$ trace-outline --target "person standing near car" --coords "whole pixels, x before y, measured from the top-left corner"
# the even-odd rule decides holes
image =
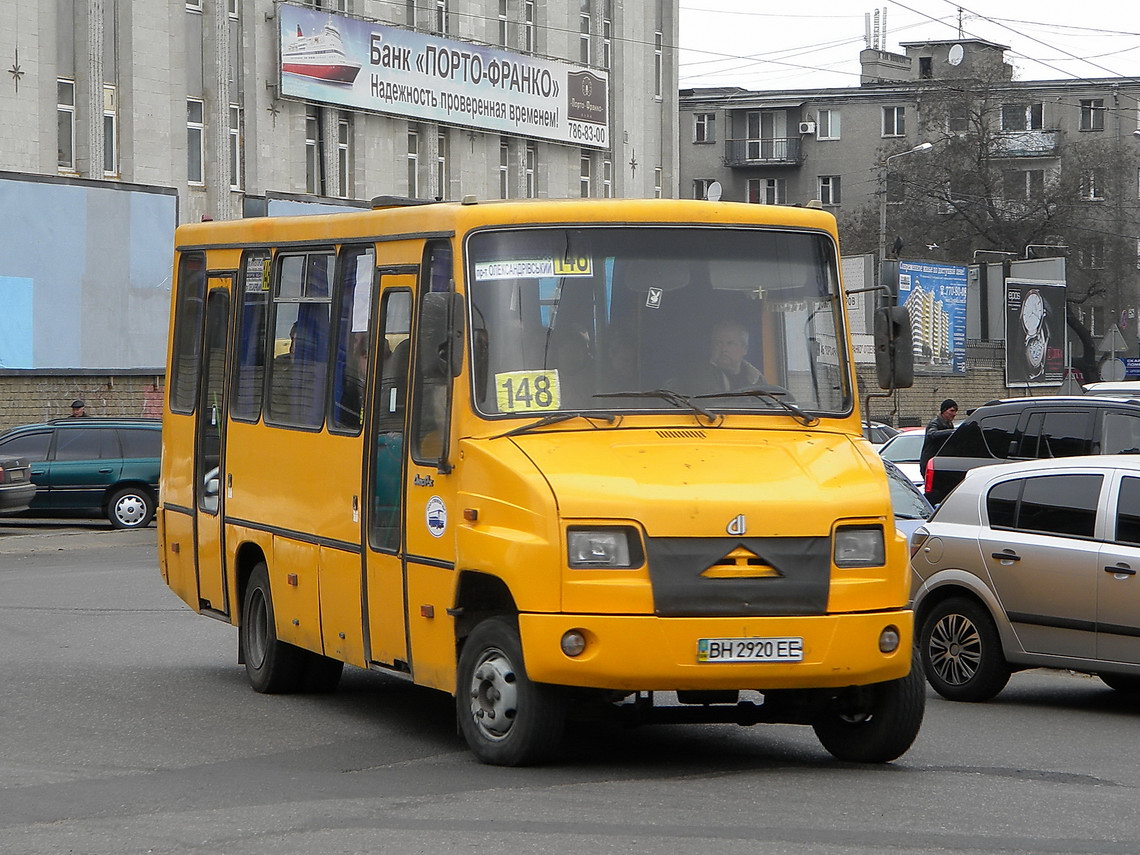
[[[87,417],[87,414],[85,410],[85,403],[83,400],[77,399],[71,403],[71,410],[70,417],[73,418]]]
[[[919,471],[924,478],[928,461],[938,452],[955,429],[954,420],[958,412],[958,404],[952,399],[945,399],[940,406],[939,415],[930,421],[926,427],[924,441],[919,460]]]

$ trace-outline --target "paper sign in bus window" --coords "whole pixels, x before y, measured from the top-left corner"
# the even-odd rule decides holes
[[[592,259],[587,256],[567,258],[520,259],[477,262],[474,267],[476,281],[489,281],[505,279],[532,279],[554,277],[584,277],[592,275]]]
[[[559,377],[557,369],[503,372],[495,375],[496,396],[499,412],[542,412],[556,410],[561,407]]]

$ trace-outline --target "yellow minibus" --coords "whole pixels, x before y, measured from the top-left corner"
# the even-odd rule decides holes
[[[195,611],[238,627],[239,655],[254,689],[265,693],[334,691],[345,664],[395,675],[454,695],[459,728],[478,760],[501,765],[537,764],[556,753],[568,718],[602,713],[633,722],[797,723],[813,727],[824,748],[839,759],[885,763],[906,752],[920,728],[925,698],[921,675],[912,669],[907,550],[894,526],[884,466],[863,437],[834,216],[817,209],[681,200],[434,201],[381,197],[370,211],[183,225],[177,230],[163,437],[159,553],[164,581]],[[909,325],[897,322],[878,338],[882,383],[905,383]]]

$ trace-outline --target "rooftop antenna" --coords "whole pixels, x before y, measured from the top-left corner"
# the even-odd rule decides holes
[[[964,38],[963,11],[962,7],[958,7],[958,35],[959,39]]]
[[[865,47],[869,49],[873,47],[871,21],[871,13],[867,12],[865,14],[865,36],[864,34]]]

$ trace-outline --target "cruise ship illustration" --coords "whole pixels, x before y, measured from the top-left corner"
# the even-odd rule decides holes
[[[336,83],[352,84],[362,66],[346,56],[340,31],[332,24],[327,22],[320,33],[306,37],[298,24],[296,38],[282,48],[282,71],[288,73]]]

